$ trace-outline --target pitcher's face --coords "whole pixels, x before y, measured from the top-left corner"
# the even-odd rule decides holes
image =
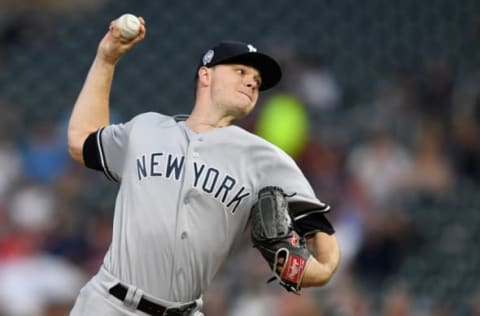
[[[225,113],[233,116],[236,118],[242,118],[251,112],[255,106],[257,102],[259,94],[259,88],[261,84],[261,77],[259,72],[254,68],[249,66],[238,64],[221,64],[212,68],[211,76],[211,94],[213,103],[222,109]]]

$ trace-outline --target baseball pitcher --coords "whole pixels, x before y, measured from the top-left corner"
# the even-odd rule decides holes
[[[72,112],[68,129],[69,150],[73,159],[89,168],[103,172],[108,179],[120,183],[114,213],[112,242],[99,271],[82,289],[70,315],[201,315],[202,294],[211,282],[229,253],[236,238],[251,224],[251,240],[266,260],[279,283],[289,291],[299,293],[302,287],[325,285],[338,266],[339,252],[333,228],[324,215],[330,208],[318,199],[299,168],[288,155],[275,146],[235,125],[235,121],[249,114],[256,105],[260,92],[273,87],[281,80],[281,69],[273,58],[260,52],[252,45],[240,42],[224,41],[203,52],[196,70],[195,102],[190,115],[172,117],[153,112],[143,113],[122,124],[109,124],[109,97],[116,64],[126,52],[145,38],[146,26],[143,18],[138,18],[138,30],[126,33],[117,20],[111,22],[109,30],[98,45],[98,50]]]

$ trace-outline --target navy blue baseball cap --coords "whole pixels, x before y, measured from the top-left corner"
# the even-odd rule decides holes
[[[250,66],[258,70],[262,79],[262,83],[258,90],[266,90],[273,87],[281,80],[282,74],[280,66],[275,59],[263,53],[258,52],[256,48],[253,45],[236,41],[222,41],[204,53],[198,68],[202,66],[211,67],[221,64],[240,64]]]

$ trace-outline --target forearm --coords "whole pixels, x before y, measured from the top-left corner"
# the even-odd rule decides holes
[[[304,287],[323,286],[331,279],[339,264],[340,258],[340,253],[337,241],[334,235],[330,235],[322,232],[318,232],[307,240],[307,245],[314,258],[308,264],[303,278],[301,286]]]
[[[73,159],[84,164],[82,152],[84,142],[88,135],[102,127],[109,124],[109,101],[115,66],[124,54],[136,44],[144,39],[146,30],[144,18],[139,17],[140,27],[138,35],[129,39],[122,38],[116,20],[112,21],[108,31],[99,44],[96,57],[90,69],[81,91],[74,106],[70,119],[68,129],[68,137],[69,151]]]
[[[68,129],[68,135],[69,149],[72,156],[76,161],[83,163],[83,159],[81,149],[87,136],[101,127],[109,124],[109,100],[115,65],[115,64],[97,56],[94,61],[90,69],[84,84],[74,106],[70,119]]]

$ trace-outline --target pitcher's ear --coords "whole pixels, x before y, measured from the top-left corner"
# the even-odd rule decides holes
[[[210,77],[210,69],[207,67],[203,66],[199,68],[197,72],[197,76],[199,81],[204,84],[207,83]]]

